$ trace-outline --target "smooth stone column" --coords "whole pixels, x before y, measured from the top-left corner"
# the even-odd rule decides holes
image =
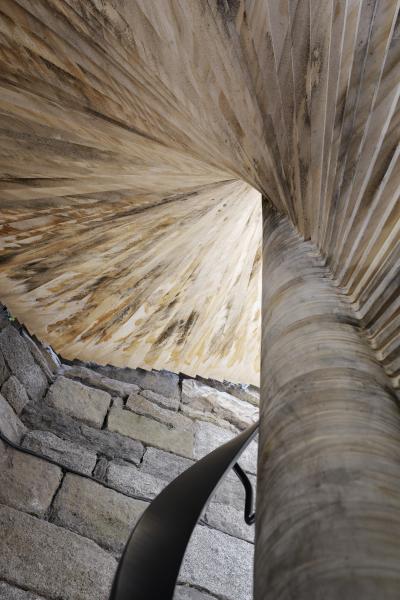
[[[383,600],[400,598],[400,412],[395,395],[383,370],[376,360],[349,304],[334,285],[312,245],[298,237],[285,217],[278,216],[264,200],[264,237],[263,260],[261,420],[259,450],[256,541],[255,600]]]

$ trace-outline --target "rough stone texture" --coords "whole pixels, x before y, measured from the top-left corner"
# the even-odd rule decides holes
[[[0,385],[1,385],[6,381],[9,376],[9,372],[2,353],[0,350]]]
[[[60,376],[50,388],[46,396],[46,402],[60,411],[85,423],[94,427],[101,428],[111,402],[111,395],[101,390],[94,389],[73,380]]]
[[[25,406],[29,402],[29,398],[27,394],[25,389],[18,379],[18,378],[12,375],[7,380],[1,387],[1,393],[7,400],[14,410],[17,415],[21,415],[20,414]]]
[[[98,479],[104,480],[106,476],[108,466],[109,462],[105,457],[101,457],[97,462],[95,468],[93,472],[93,476]]]
[[[62,374],[68,378],[80,380],[83,384],[88,385],[107,392],[113,395],[118,395],[125,398],[130,394],[136,392],[140,389],[137,385],[123,382],[105,376],[91,369],[81,366],[74,366],[62,365]]]
[[[230,505],[211,502],[206,511],[204,519],[207,524],[221,531],[254,544],[255,526],[251,526],[247,525],[244,519],[244,501],[240,510]]]
[[[0,431],[8,440],[16,444],[18,444],[26,431],[26,428],[5,398],[0,393]]]
[[[230,440],[234,435],[226,430],[213,424],[205,422],[198,421],[195,425],[194,457],[197,459],[201,458],[216,448]],[[240,457],[239,462],[243,469],[250,473],[256,474],[257,462],[257,443],[253,440]]]
[[[165,481],[170,482],[178,476],[188,468],[194,464],[194,461],[160,450],[156,448],[150,447],[146,449],[141,466],[141,470]]]
[[[259,387],[249,384],[233,383],[225,380],[221,382],[213,379],[204,378],[200,376],[196,376],[196,380],[206,385],[214,388],[222,392],[225,392],[239,399],[250,403],[256,406],[259,406],[260,394]]]
[[[173,600],[215,600],[215,596],[212,596],[206,592],[200,591],[192,587],[185,585],[178,585],[173,596]]]
[[[4,582],[0,582],[0,599],[3,600],[45,600],[42,596],[11,586]]]
[[[183,563],[179,577],[180,581],[186,581],[205,589],[216,595],[228,598],[244,600],[252,600],[253,556],[253,545],[220,532],[203,526],[198,526],[195,530],[190,541]]]
[[[23,441],[22,446],[60,463],[64,466],[72,469],[84,474],[90,475],[96,465],[97,457],[95,452],[81,446],[62,439],[51,432],[43,431],[29,431],[26,435]]]
[[[167,426],[152,419],[137,415],[127,410],[124,410],[112,408],[109,414],[108,421],[108,430],[139,440],[147,444],[161,448],[184,456],[193,457],[193,435],[192,431],[184,431],[172,429]]]
[[[47,388],[47,380],[43,372],[35,362],[23,338],[13,326],[10,325],[0,332],[0,349],[11,372],[18,378],[25,388],[29,396],[33,400],[38,400],[43,396]]]
[[[14,508],[32,513],[38,516],[43,515],[48,509],[62,477],[62,472],[60,468],[47,462],[9,447],[0,440],[0,504],[5,504]]]
[[[147,371],[143,369],[120,368],[109,365],[105,366],[99,365],[92,365],[92,368],[110,378],[126,382],[135,384],[144,389],[150,390],[165,397],[175,398],[179,400],[180,396],[179,387],[179,377],[174,373],[165,370],[155,371]]]
[[[245,496],[244,487],[234,472],[231,470],[223,479],[218,486],[212,498],[213,502],[226,505],[226,506],[234,508],[240,512],[244,510]],[[256,490],[256,477],[252,475],[248,475],[253,487],[254,491]]]
[[[50,598],[68,600],[107,600],[116,566],[115,559],[90,540],[52,524],[7,507],[0,506],[0,529],[2,533],[0,537],[0,577],[12,584],[35,592]]]
[[[246,402],[238,399],[224,392],[222,392],[191,379],[185,379],[182,384],[182,406],[187,405],[191,408],[199,411],[212,413],[225,420],[242,429],[246,428],[257,420],[258,416],[258,409]]]
[[[128,399],[126,405],[127,408],[137,414],[151,418],[172,428],[191,431],[193,428],[193,423],[191,419],[179,413],[163,408],[151,401],[138,394],[131,394]]]
[[[152,499],[160,493],[167,483],[164,479],[159,479],[148,473],[143,472],[142,470],[122,461],[111,461],[108,466],[105,479],[108,484],[114,488],[127,494],[133,496],[146,499]]]
[[[53,519],[56,524],[61,525],[95,541],[106,548],[115,551],[121,552],[133,527],[148,504],[142,501],[129,498],[113,490],[107,488],[93,481],[71,474],[67,474],[59,491],[53,506]]]
[[[41,369],[45,375],[49,383],[53,382],[55,377],[52,371],[49,366],[48,361],[44,358],[43,352],[33,340],[27,333],[23,331],[22,334],[23,338],[27,345],[35,361]]]
[[[140,391],[140,395],[164,408],[176,411],[178,410],[180,403],[179,398],[173,397],[167,397],[150,390],[145,389]]]
[[[96,452],[100,449],[102,454],[111,459],[116,458],[121,458],[135,464],[139,463],[143,455],[144,450],[143,445],[139,442],[122,435],[104,430],[99,430],[77,422],[72,418],[45,404],[41,404],[40,409],[29,404],[26,408],[22,416],[24,421],[31,429],[44,430],[49,430],[63,438],[79,444]]]

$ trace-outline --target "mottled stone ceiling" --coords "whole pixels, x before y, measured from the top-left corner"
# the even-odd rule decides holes
[[[264,194],[324,256],[338,287],[353,305],[361,326],[393,381],[398,384],[400,371],[399,330],[399,69],[398,1],[385,0],[2,0],[0,7],[0,107],[1,229],[0,298],[30,329],[64,355],[123,365],[165,368],[258,384],[260,267],[260,193]]]

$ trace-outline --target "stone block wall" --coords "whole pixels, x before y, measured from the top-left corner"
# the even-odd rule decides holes
[[[119,557],[132,528],[146,506],[167,484],[195,461],[232,437],[257,418],[257,395],[254,389],[217,382],[185,378],[169,372],[154,372],[79,364],[60,364],[2,314],[0,318],[0,432],[27,453],[0,441],[0,600],[106,600]],[[243,518],[244,492],[233,471],[218,488],[194,533],[181,571],[175,600],[250,600],[252,594],[253,528],[246,525]],[[240,461],[255,485],[256,444],[252,443]]]

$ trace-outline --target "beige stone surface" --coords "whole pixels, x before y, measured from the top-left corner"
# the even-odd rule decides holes
[[[191,458],[193,455],[193,431],[189,430],[178,430],[150,418],[135,414],[130,411],[124,409],[112,408],[109,414],[107,427],[109,431],[115,432],[138,440],[146,444],[153,446],[184,456]]]
[[[67,474],[58,493],[54,503],[52,520],[57,524],[76,532],[95,541],[104,547],[113,551],[122,551],[135,524],[147,506],[147,503],[130,498],[95,482],[72,474]]]
[[[110,394],[102,390],[95,389],[62,376],[59,376],[55,382],[50,388],[46,396],[46,402],[58,410],[93,427],[101,428],[111,402],[111,398]]]

